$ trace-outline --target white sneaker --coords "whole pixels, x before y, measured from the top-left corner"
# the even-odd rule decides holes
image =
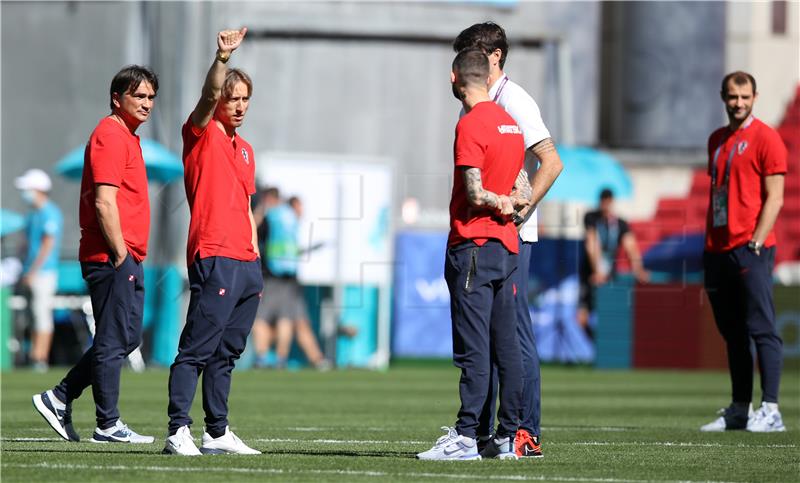
[[[736,430],[745,429],[748,425],[750,420],[753,416],[752,403],[748,407],[747,416],[731,404],[729,407],[720,409],[717,413],[721,416],[709,423],[700,427],[700,432],[723,432],[727,430]]]
[[[202,445],[199,451],[204,454],[235,454],[252,455],[261,454],[261,452],[245,445],[226,425],[225,434],[217,438],[213,438],[205,430],[202,439]]]
[[[762,402],[761,406],[748,421],[746,429],[751,432],[783,432],[787,430],[783,423],[781,414],[777,409],[773,410],[768,409],[766,402]]]
[[[202,454],[198,449],[192,437],[188,426],[182,426],[177,430],[176,434],[167,437],[164,449],[162,450],[162,454],[173,454],[185,456],[198,456]]]
[[[465,436],[459,435],[454,428],[444,426],[441,429],[447,433],[438,439],[432,448],[416,455],[417,459],[424,460],[480,460],[482,456],[478,453],[476,440]]]
[[[107,443],[111,442],[141,444],[149,444],[154,442],[155,438],[152,436],[147,436],[139,435],[118,419],[113,427],[105,429],[95,428],[92,438],[88,441],[95,443]]]

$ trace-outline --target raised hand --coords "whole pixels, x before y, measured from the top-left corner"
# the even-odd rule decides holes
[[[247,32],[247,28],[245,26],[240,30],[224,30],[219,32],[217,38],[218,50],[223,53],[230,53],[239,47]]]

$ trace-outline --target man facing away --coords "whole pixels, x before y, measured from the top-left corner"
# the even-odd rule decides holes
[[[465,460],[485,458],[516,458],[513,442],[519,423],[519,407],[522,389],[521,360],[515,308],[513,274],[517,268],[518,238],[512,219],[515,203],[525,207],[525,202],[511,200],[509,196],[523,167],[524,155],[524,139],[519,127],[509,115],[488,96],[489,60],[480,49],[465,49],[457,54],[452,66],[451,81],[454,95],[462,102],[466,114],[458,121],[454,150],[454,181],[450,207],[450,230],[445,266],[445,277],[450,291],[454,362],[461,370],[459,392],[461,404],[455,428],[442,428],[448,432],[429,450],[417,455],[420,460]],[[489,391],[493,354],[500,381],[499,427],[496,434],[479,455],[476,440],[480,416]]]
[[[478,48],[488,57],[490,65],[489,86],[489,97],[511,115],[523,133],[526,147],[526,173],[535,172],[528,188],[526,183],[520,191],[528,190],[530,195],[520,192],[523,197],[531,199],[530,207],[520,209],[520,215],[524,221],[519,227],[519,268],[515,273],[518,330],[522,355],[523,397],[521,407],[520,429],[515,438],[515,450],[519,457],[542,457],[540,422],[541,380],[538,354],[535,342],[527,297],[529,272],[533,243],[538,240],[536,207],[548,191],[562,170],[563,165],[535,101],[521,86],[510,80],[503,70],[508,53],[508,43],[504,29],[495,23],[486,22],[472,25],[459,34],[453,45],[456,52],[466,48]],[[481,447],[489,441],[494,430],[494,410],[498,383],[493,376],[485,408],[480,418],[479,439],[478,443]]]
[[[24,201],[31,209],[27,217],[25,230],[26,240],[26,248],[21,281],[26,289],[32,319],[32,344],[30,356],[33,369],[37,371],[46,371],[53,337],[53,307],[58,279],[58,261],[63,231],[63,216],[58,206],[50,200],[49,195],[52,185],[50,178],[42,169],[31,169],[15,180],[15,187],[20,190]]]
[[[152,443],[155,437],[138,435],[121,421],[118,406],[121,368],[127,355],[140,345],[144,296],[143,270],[141,265],[147,255],[150,215],[146,172],[136,129],[149,118],[158,88],[158,80],[154,73],[145,67],[133,65],[124,68],[113,77],[110,89],[111,114],[101,120],[93,132],[86,146],[79,207],[81,234],[79,252],[82,274],[88,285],[96,327],[92,345],[55,388],[33,396],[33,403],[36,409],[62,438],[69,441],[79,441],[71,420],[71,405],[90,384],[95,401],[97,426],[90,442]]]
[[[169,432],[163,453],[186,455],[215,454],[221,453],[260,454],[240,440],[228,427],[228,400],[234,363],[244,351],[261,295],[262,282],[255,226],[249,198],[255,193],[255,162],[252,147],[235,132],[242,125],[252,92],[252,81],[243,71],[225,67],[230,56],[240,45],[246,33],[245,27],[241,31],[227,30],[218,33],[216,56],[207,74],[200,99],[182,129],[185,187],[191,213],[187,250],[187,260],[191,294],[186,322],[180,338],[178,353],[170,369],[169,386]],[[199,450],[190,433],[191,418],[189,414],[200,374],[203,378],[202,394],[206,425]]]
[[[709,170],[711,186],[704,255],[705,285],[717,326],[726,343],[732,390],[731,404],[714,421],[701,427],[701,431],[720,431],[742,429],[754,432],[774,432],[786,430],[777,404],[782,367],[782,341],[777,332],[772,294],[772,273],[774,265],[776,238],[772,230],[783,202],[784,177],[787,170],[787,151],[778,133],[752,115],[752,110],[758,94],[754,77],[746,72],[733,72],[722,79],[721,94],[730,124],[713,131],[708,142]],[[755,346],[761,382],[762,403],[756,412],[752,412],[753,372],[752,341]]]

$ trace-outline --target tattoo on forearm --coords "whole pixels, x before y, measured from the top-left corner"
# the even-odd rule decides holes
[[[532,196],[532,189],[528,177],[527,171],[523,168],[519,172],[514,184],[515,196],[522,199],[530,200]]]
[[[552,138],[546,138],[533,146],[532,150],[535,155],[541,159],[542,155],[552,152],[556,151]]]
[[[463,173],[464,180],[468,197],[473,204],[487,206],[491,208],[497,208],[499,205],[499,199],[494,193],[484,190],[482,186],[481,174],[479,168],[466,168]]]

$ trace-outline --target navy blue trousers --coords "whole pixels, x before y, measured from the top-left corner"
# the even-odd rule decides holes
[[[228,397],[231,385],[231,374],[236,361],[244,350],[256,313],[263,285],[259,260],[248,262],[223,257],[210,257],[197,260],[189,267],[190,299],[186,322],[180,338],[178,353],[170,371],[169,384],[169,430],[172,435],[182,426],[193,424],[189,414],[199,379],[202,372],[202,392],[206,431],[213,435],[222,435],[228,423]]]
[[[82,274],[88,286],[95,320],[96,332],[91,346],[83,355],[79,361],[53,390],[59,400],[69,403],[80,396],[85,388],[91,385],[96,408],[97,427],[106,429],[114,425],[119,418],[118,402],[119,398],[120,374],[126,357],[141,344],[142,321],[144,298],[143,271],[141,265],[130,254],[116,270],[111,262],[103,263],[81,262]]]
[[[752,402],[753,382],[753,355],[751,349],[751,339],[755,345],[759,366],[763,401],[777,403],[782,367],[782,341],[777,332],[775,324],[775,313],[772,294],[772,271],[774,266],[775,248],[761,249],[760,256],[753,253],[745,245],[724,253],[704,252],[705,286],[712,308],[717,326],[726,343],[732,387],[732,402],[747,403]]]
[[[453,356],[455,366],[461,369],[459,389],[461,404],[455,428],[460,435],[476,438],[480,415],[489,394],[493,360],[497,367],[500,398],[497,437],[514,437],[519,425],[519,411],[522,389],[521,361],[513,282],[512,278],[517,267],[517,255],[510,252],[499,242],[491,240],[480,247],[471,242],[448,248],[445,265],[445,277],[450,292],[453,341]]]
[[[527,300],[529,271],[533,242],[523,242],[520,238],[520,252],[518,258],[518,269],[514,272],[513,281],[516,286],[516,301],[517,329],[520,343],[522,367],[522,394],[520,420],[520,429],[524,429],[534,435],[540,435],[540,424],[541,382],[539,358],[532,326],[532,321]],[[494,419],[498,389],[496,365],[493,360],[493,369],[490,382],[490,390],[479,420],[478,435],[489,435],[494,433]]]

